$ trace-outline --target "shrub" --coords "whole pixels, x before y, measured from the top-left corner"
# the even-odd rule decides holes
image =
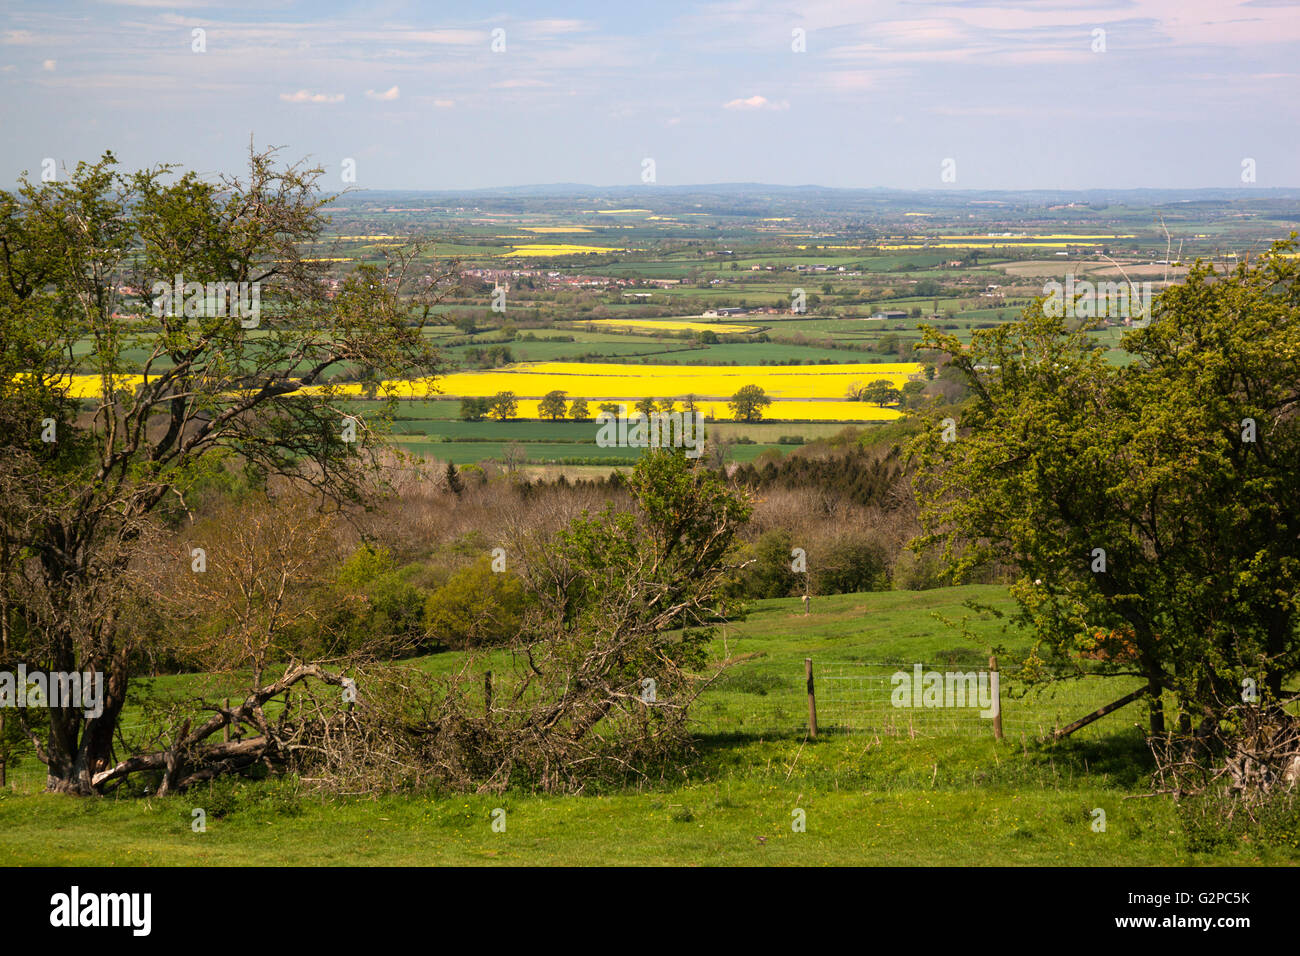
[[[764,533],[748,549],[744,559],[754,559],[740,574],[739,579],[732,585],[736,597],[756,599],[788,597],[800,589],[800,575],[792,570],[792,539],[789,532],[781,529],[774,529]]]
[[[906,549],[901,552],[892,569],[892,582],[894,588],[902,590],[925,590],[941,587],[945,582],[941,579],[942,569],[939,561],[930,554],[918,555],[910,550]]]
[[[424,606],[424,625],[429,640],[446,647],[459,649],[503,643],[518,634],[527,601],[521,579],[511,571],[493,572],[489,558],[482,557],[473,564],[453,574],[446,584],[428,596]]]
[[[815,591],[819,594],[836,594],[887,589],[889,585],[888,559],[885,549],[876,543],[861,539],[837,542],[814,562],[810,562],[810,568],[815,584]]]
[[[483,420],[489,410],[489,401],[484,398],[467,397],[461,399],[460,408],[460,419],[475,422]]]
[[[341,565],[335,577],[328,609],[322,612],[324,626],[320,630],[320,639],[327,653],[337,653],[355,650],[367,644],[377,645],[376,650],[397,656],[416,648],[423,636],[422,611],[426,595],[424,590],[411,583],[410,578],[421,570],[419,564],[397,568],[389,549],[362,545]]]

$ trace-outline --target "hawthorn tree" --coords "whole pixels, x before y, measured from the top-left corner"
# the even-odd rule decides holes
[[[1019,321],[976,332],[968,351],[952,336],[927,331],[927,346],[945,350],[972,392],[957,421],[934,414],[912,448],[920,467],[916,483],[926,533],[919,544],[943,546],[956,573],[993,558],[1021,569],[1014,591],[1021,619],[1039,638],[1026,669],[1031,673],[1125,673],[1144,678],[1153,735],[1166,730],[1164,699],[1173,699],[1180,730],[1211,729],[1256,685],[1266,706],[1300,668],[1297,620],[1300,567],[1300,292],[1292,241],[1277,244],[1268,254],[1224,272],[1198,261],[1183,282],[1159,295],[1149,326],[1126,332],[1121,345],[1134,359],[1121,367],[1108,362],[1087,328],[1072,331],[1035,303]]]
[[[44,738],[28,728],[37,756],[47,767],[47,789],[76,794],[96,793],[114,762],[114,738],[140,645],[161,638],[138,627],[131,610],[131,574],[147,530],[169,509],[184,514],[187,493],[217,457],[232,456],[254,477],[279,476],[338,503],[359,501],[378,464],[376,456],[396,398],[392,379],[437,375],[440,361],[421,332],[441,278],[417,274],[414,248],[395,252],[383,266],[358,267],[333,286],[313,248],[327,223],[320,168],[280,164],[275,152],[250,149],[247,174],[210,180],[166,165],[124,174],[111,153],[78,167],[67,181],[35,184],[23,179],[16,193],[0,192],[0,570],[5,661],[54,672],[103,672],[107,686],[102,714],[87,718],[79,708],[51,708]],[[340,377],[365,369],[379,381],[388,412],[365,417],[345,405]],[[292,668],[266,686],[280,690],[321,671],[313,666]],[[260,314],[231,313],[231,297],[243,289],[260,300]],[[171,295],[178,277],[185,287],[183,303]]]

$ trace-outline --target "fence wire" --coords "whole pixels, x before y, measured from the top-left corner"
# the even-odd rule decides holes
[[[940,706],[926,706],[910,693],[917,674],[915,663],[815,661],[813,670],[818,729],[822,732],[872,733],[883,736],[922,738],[995,736],[992,716],[981,716],[980,684],[983,680],[983,703],[991,702],[992,691],[986,666],[920,663],[921,675],[938,674],[944,678],[945,695]],[[760,734],[804,733],[809,721],[806,680],[801,661],[797,671],[728,674],[693,707],[693,722],[701,732]],[[1004,737],[1011,739],[1040,739],[1141,685],[1140,678],[1110,678],[1103,681],[1071,682],[1030,689],[1000,676],[998,700]],[[1118,724],[1136,723],[1137,711],[1112,716],[1080,730],[1080,735],[1113,731]],[[955,693],[948,694],[949,674],[968,678],[956,682]]]

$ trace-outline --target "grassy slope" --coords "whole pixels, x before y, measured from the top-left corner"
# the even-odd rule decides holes
[[[930,661],[986,651],[939,620],[971,616],[960,604],[969,597],[1009,608],[1001,588],[978,587],[818,598],[807,620],[794,600],[761,602],[747,620],[726,628],[726,653],[747,656],[720,690],[710,691],[701,710],[699,755],[674,778],[611,794],[558,797],[514,793],[502,796],[389,797],[377,801],[303,798],[301,815],[287,815],[258,800],[268,785],[248,785],[249,799],[225,819],[210,819],[206,834],[190,831],[190,810],[205,803],[201,792],[166,799],[85,801],[36,793],[39,768],[29,761],[15,775],[18,792],[0,796],[0,863],[106,865],[444,864],[816,864],[973,865],[988,864],[1163,865],[1297,862],[1295,854],[1243,845],[1201,855],[1183,850],[1173,806],[1166,798],[1125,799],[1145,793],[1145,749],[1133,725],[1143,716],[1132,707],[1107,718],[1078,740],[1048,750],[1019,739],[994,742],[982,726],[977,734],[926,739],[833,731],[807,742],[798,717],[784,723],[753,703],[786,695],[799,704],[803,661],[904,659]],[[967,625],[983,644],[1003,643],[1007,654],[1024,640],[1001,634],[997,619],[975,616]],[[1085,690],[1064,709],[1076,717],[1086,698],[1107,697],[1110,687]],[[1091,812],[1099,806],[1107,813],[1106,833],[1091,831]],[[506,809],[506,833],[492,832],[490,815],[498,807]],[[807,832],[792,832],[790,812],[805,810]],[[454,665],[453,654],[424,661],[437,671]]]

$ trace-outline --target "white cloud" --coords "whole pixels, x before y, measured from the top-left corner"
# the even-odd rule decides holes
[[[784,101],[776,102],[770,101],[763,96],[757,94],[751,97],[734,99],[724,104],[722,108],[736,110],[760,110],[764,109],[779,110],[788,108],[788,102]]]
[[[43,61],[42,66],[45,71],[54,71],[56,68],[56,61],[53,59],[47,59]]]
[[[390,40],[399,38],[403,41],[409,41],[441,45],[472,46],[485,45],[489,40],[489,34],[485,31],[466,29],[410,30],[403,26],[382,27],[374,32],[367,31],[364,35],[368,38]]]
[[[0,34],[0,39],[7,44],[30,44],[36,41],[34,34],[26,30],[8,30]]]
[[[454,100],[448,99],[435,99],[433,105],[437,108],[453,108],[455,104]]]
[[[558,35],[589,31],[593,28],[591,24],[581,20],[571,19],[557,19],[539,19],[527,24],[525,30],[528,34],[543,35]]]
[[[373,90],[367,90],[365,95],[369,99],[379,101],[390,101],[397,100],[400,96],[400,91],[398,85],[395,85],[386,91],[382,92],[377,92]]]
[[[286,102],[301,103],[305,102],[318,103],[336,103],[344,101],[344,94],[313,93],[305,89],[301,89],[295,93],[290,94],[280,93],[280,99]]]
[[[203,0],[106,0],[104,1],[118,5],[136,7],[165,7],[170,9],[191,8],[209,5]]]

